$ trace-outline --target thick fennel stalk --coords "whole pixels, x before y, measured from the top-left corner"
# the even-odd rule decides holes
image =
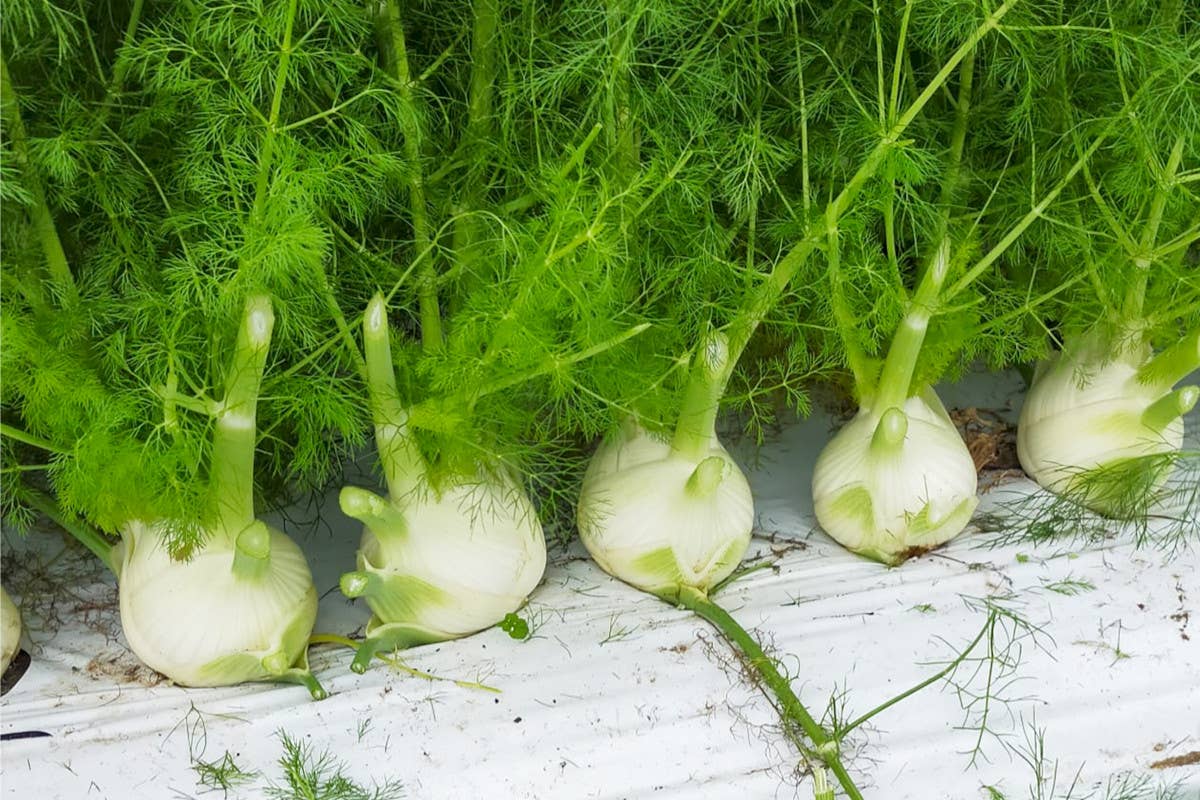
[[[385,301],[381,294],[376,294],[368,305],[363,324],[368,392],[379,458],[391,498],[397,502],[419,487],[426,474],[424,459],[412,438],[408,423],[409,417],[400,400],[391,356],[390,335]]]
[[[271,173],[275,143],[280,129],[279,120],[293,46],[292,37],[297,10],[297,0],[290,0],[288,7],[283,40],[280,49],[280,57],[277,65],[271,105],[268,114],[266,129],[260,151],[255,186],[252,220],[257,222],[261,219],[265,209]]]
[[[439,306],[436,271],[433,258],[433,242],[426,196],[423,163],[423,137],[418,104],[414,94],[403,23],[396,0],[385,0],[379,7],[380,34],[384,41],[385,63],[405,108],[405,113],[401,115],[401,131],[403,138],[403,151],[412,171],[409,181],[409,200],[414,242],[414,259],[419,262],[418,275],[419,310],[422,342],[427,351],[441,347],[443,340],[441,314]]]
[[[1149,429],[1161,435],[1173,422],[1189,412],[1195,407],[1200,396],[1200,388],[1193,386],[1186,386],[1168,393],[1147,407],[1141,416],[1141,422]]]
[[[263,294],[247,298],[239,325],[232,357],[224,377],[224,398],[211,409],[214,420],[205,523],[220,536],[235,538],[254,521],[254,460],[257,438],[257,403],[274,325],[274,316],[270,298]],[[289,0],[265,130],[259,150],[252,209],[242,225],[247,229],[262,223],[270,189],[275,147],[280,128],[279,122],[293,48],[293,31],[299,0]],[[269,538],[260,537],[258,542],[247,541],[247,546],[257,551],[269,546]]]
[[[1155,355],[1139,369],[1138,377],[1142,382],[1165,389],[1182,380],[1192,372],[1200,368],[1200,328],[1191,332],[1175,344]]]
[[[673,452],[690,460],[699,460],[711,447],[714,429],[722,395],[732,367],[729,357],[727,337],[718,331],[710,331],[697,350],[692,363],[671,444]]]
[[[212,445],[209,464],[208,523],[218,536],[236,537],[254,521],[254,460],[257,438],[257,404],[274,322],[270,299],[259,294],[247,300],[239,326],[233,354],[226,374],[223,399],[215,406]]]
[[[1136,253],[1132,254],[1135,277],[1128,290],[1122,310],[1126,321],[1135,324],[1142,318],[1144,302],[1152,263],[1152,252],[1156,244],[1166,205],[1174,185],[1176,176],[1182,161],[1185,139],[1182,133],[1175,141],[1152,199],[1146,224]]]
[[[67,257],[45,194],[44,186],[30,158],[28,138],[19,106],[19,98],[12,83],[6,59],[0,54],[0,106],[8,120],[9,134],[16,157],[24,173],[24,182],[31,199],[29,214],[45,259],[50,283],[61,302],[69,307],[79,297]],[[35,309],[44,309],[46,304],[40,278],[19,281],[20,288]]]
[[[469,285],[476,286],[487,277],[478,273],[481,265],[476,264],[480,237],[479,222],[474,215],[483,205],[485,183],[489,175],[486,163],[474,163],[481,159],[481,150],[489,136],[494,134],[493,105],[500,19],[499,0],[474,0],[471,42],[471,71],[468,92],[466,125],[458,148],[472,163],[468,168],[466,181],[453,223],[453,247],[456,270],[465,275]],[[452,296],[452,302],[459,298]]]
[[[469,88],[467,125],[464,137],[468,144],[473,146],[479,143],[492,129],[493,86],[495,79],[497,56],[497,41],[500,12],[498,0],[475,0],[473,4],[473,22],[471,46],[471,75]],[[480,188],[477,182],[471,188],[477,192]]]
[[[879,411],[902,406],[913,390],[912,380],[931,317],[950,266],[951,246],[949,227],[953,198],[960,176],[963,153],[969,122],[975,59],[972,52],[961,61],[954,127],[952,132],[946,172],[940,191],[940,210],[934,237],[934,251],[930,262],[926,266],[911,303],[890,345],[872,404]],[[866,386],[858,385],[859,399],[866,399],[871,393]]]

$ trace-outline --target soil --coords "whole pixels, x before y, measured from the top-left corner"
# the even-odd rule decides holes
[[[966,443],[978,473],[1015,470],[1020,471],[1020,464],[1017,455],[1017,445],[1016,426],[1008,423],[994,410],[970,407],[950,411],[950,416]]]
[[[1158,770],[1172,768],[1197,765],[1200,764],[1200,751],[1193,751],[1189,753],[1160,760],[1149,764],[1150,768]]]
[[[86,672],[94,678],[117,681],[121,683],[132,683],[147,687],[157,686],[167,681],[166,677],[141,663],[129,652],[115,653],[109,652],[93,657],[85,667]]]

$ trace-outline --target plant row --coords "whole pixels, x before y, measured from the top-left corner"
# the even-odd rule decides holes
[[[893,566],[964,531],[977,505],[975,464],[933,387],[975,365],[1025,370],[1030,383],[1017,434],[1024,471],[1069,502],[1110,517],[1144,519],[1179,485],[1168,480],[1183,459],[1183,420],[1200,391],[1180,384],[1200,362],[1200,15],[1188,2],[886,0],[707,2],[692,0],[565,0],[561,3],[136,0],[88,4],[19,0],[6,4],[0,81],[3,94],[2,450],[4,518],[18,528],[45,514],[85,544],[118,575],[124,635],[139,658],[183,685],[299,680],[323,696],[304,659],[318,603],[303,551],[257,515],[338,480],[372,437],[386,492],[341,488],[341,511],[365,525],[356,565],[340,585],[374,612],[353,665],[360,671],[381,651],[463,636],[494,625],[523,604],[545,571],[546,541],[579,536],[599,566],[622,581],[704,616],[741,648],[851,798],[860,796],[841,763],[836,740],[809,715],[759,645],[707,596],[742,562],[755,520],[751,486],[716,434],[718,415],[731,410],[759,437],[783,403],[806,414],[813,386],[831,387],[858,407],[817,458],[811,493],[820,528],[853,552]]]

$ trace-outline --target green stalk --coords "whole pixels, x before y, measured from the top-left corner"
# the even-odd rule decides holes
[[[338,300],[329,281],[328,276],[323,274],[321,282],[321,292],[324,300],[337,329],[340,338],[352,360],[360,378],[367,379],[364,362],[356,344],[348,322],[340,307]]]
[[[632,43],[637,17],[625,14],[625,3],[620,0],[609,0],[607,7],[609,22],[609,50],[612,56],[611,75],[611,92],[608,98],[607,125],[610,141],[610,152],[615,157],[614,166],[617,185],[622,187],[627,186],[639,163],[638,148],[631,119],[631,112],[629,100],[629,74],[628,51]]]
[[[801,184],[802,206],[806,218],[811,211],[811,190],[809,145],[807,93],[804,78],[804,71],[801,58],[800,37],[801,30],[796,10],[793,6],[792,13],[792,21],[795,32],[794,44],[797,70],[800,118],[801,170]]]
[[[481,143],[486,141],[494,128],[492,119],[493,89],[496,76],[497,42],[500,12],[498,0],[475,0],[471,47],[471,71],[467,109],[467,120],[462,143],[464,150],[473,161]],[[458,267],[469,276],[476,274],[473,268],[479,236],[477,221],[471,215],[482,206],[484,170],[479,166],[469,171],[460,210],[454,221],[453,248]]]
[[[908,294],[900,269],[895,228],[895,188],[894,181],[889,174],[887,181],[886,194],[883,209],[885,240],[885,250],[893,280],[898,294],[904,302],[908,303]],[[887,120],[892,121],[897,117],[904,55],[906,51],[907,34],[912,12],[912,0],[907,0],[901,21],[892,68],[891,87],[887,102]]]
[[[30,217],[48,267],[49,281],[64,304],[72,306],[78,297],[77,289],[40,177],[31,161],[27,134],[20,111],[18,97],[11,80],[6,60],[0,55],[0,106],[8,120],[9,136],[16,159],[24,174],[26,187],[32,201],[29,210]],[[28,281],[20,281],[23,290],[34,306],[42,306],[43,294],[38,279],[27,287]]]
[[[379,9],[381,34],[386,38],[387,64],[406,111],[400,119],[404,155],[412,170],[409,186],[410,211],[412,218],[415,258],[421,264],[418,273],[418,296],[422,343],[427,352],[439,349],[443,343],[442,323],[437,290],[437,277],[432,254],[432,237],[425,191],[425,182],[422,162],[423,138],[408,60],[405,35],[396,0],[384,0]]]
[[[813,774],[814,787],[813,785],[814,800],[835,800],[835,789],[828,784],[828,779],[823,768],[819,766],[809,764]]]
[[[112,73],[105,88],[103,100],[99,114],[91,128],[93,135],[106,125],[115,104],[114,97],[121,92],[124,86],[125,70],[125,62],[121,59],[129,45],[133,40],[140,22],[145,0],[134,0],[122,39],[118,49]]]
[[[797,723],[814,745],[816,753],[836,777],[849,798],[853,800],[862,800],[862,796],[841,761],[837,740],[821,727],[793,692],[788,680],[780,674],[773,660],[765,654],[758,642],[722,608],[693,587],[682,586],[677,597],[663,597],[667,602],[691,610],[714,626],[721,634],[741,651],[748,664],[758,675],[777,700],[785,719]]]
[[[425,462],[412,436],[409,424],[409,416],[402,405],[397,387],[391,355],[389,327],[385,302],[381,293],[377,293],[370,302],[363,320],[364,344],[368,390],[379,458],[392,499],[398,500],[412,492],[424,478],[426,471]]]
[[[471,48],[471,78],[469,92],[466,138],[473,143],[479,141],[491,128],[492,103],[496,66],[496,42],[500,14],[498,0],[475,0],[473,4],[474,15]]]
[[[254,459],[257,439],[256,410],[274,322],[270,298],[264,295],[253,295],[246,300],[233,355],[226,375],[224,396],[217,406],[209,470],[209,522],[218,536],[235,537],[255,521],[254,506]]]
[[[869,386],[873,376],[869,357],[862,347],[856,334],[855,319],[845,301],[844,283],[841,271],[840,242],[837,220],[826,217],[826,247],[831,307],[839,335],[842,340],[848,364],[851,370],[857,393],[861,402],[865,387]]]
[[[339,495],[339,506],[343,513],[371,528],[376,537],[382,539],[401,539],[408,534],[408,525],[403,512],[394,504],[367,490],[358,487],[348,486],[342,489]]]
[[[55,501],[40,492],[30,491],[22,496],[23,500],[39,511],[72,536],[96,556],[107,567],[116,573],[117,566],[113,560],[113,544],[102,534],[84,522],[64,514]]]
[[[46,440],[6,424],[0,422],[0,434],[23,443],[51,453],[60,454],[68,454],[68,451]]]
[[[881,128],[886,126],[888,107],[885,86],[883,42],[880,20],[881,12],[878,0],[872,0],[872,27],[875,46],[875,61],[877,90],[878,120]]]
[[[277,66],[272,100],[259,159],[253,208],[252,219],[256,221],[261,219],[265,208],[275,144],[279,129],[278,125],[283,95],[286,84],[292,49],[292,36],[298,0],[290,0],[288,7],[283,41],[281,45],[280,58]]]
[[[692,362],[688,380],[671,444],[672,453],[697,463],[706,455],[713,445],[716,418],[731,368],[728,341],[724,334],[711,329],[702,340]]]
[[[1157,354],[1139,369],[1138,379],[1144,383],[1160,387],[1165,390],[1181,380],[1194,371],[1200,369],[1200,329],[1196,329],[1175,344]]]
[[[894,119],[898,112],[902,67],[906,50],[907,35],[913,8],[913,0],[906,0],[904,11],[901,21],[893,65],[891,87],[888,104],[888,119]]]
[[[1182,160],[1185,141],[1184,135],[1180,134],[1176,139],[1152,199],[1148,218],[1139,245],[1139,253],[1132,259],[1136,270],[1135,277],[1126,294],[1123,311],[1125,320],[1135,323],[1143,319],[1143,309],[1153,252],[1168,198],[1175,184],[1175,178]]]
[[[1169,393],[1152,404],[1143,412],[1141,420],[1145,426],[1157,432],[1161,433],[1175,420],[1191,411],[1195,407],[1200,394],[1200,388],[1193,386],[1186,386]]]
[[[839,728],[834,734],[840,738],[861,726],[874,717],[895,705],[953,674],[965,661],[987,634],[991,633],[996,623],[996,612],[990,612],[987,621],[973,640],[945,667],[933,675],[888,700]]]
[[[828,205],[825,212],[825,226],[816,226],[782,258],[778,261],[766,278],[745,296],[738,314],[728,327],[731,363],[736,364],[755,331],[783,293],[791,279],[820,245],[831,220],[836,222],[855,199],[869,180],[875,176],[892,148],[933,97],[938,93],[953,73],[984,37],[994,29],[1019,0],[1007,0],[989,15],[965,40],[877,143],[858,169],[838,194]]]
[[[948,237],[940,242],[932,264],[928,267],[909,310],[902,320],[890,344],[874,397],[869,400],[872,409],[879,411],[902,407],[912,392],[912,380],[928,328],[934,305],[949,268],[950,244]]]
[[[952,130],[947,168],[940,190],[939,205],[940,209],[935,236],[935,251],[923,274],[912,302],[889,347],[877,388],[877,395],[871,402],[876,412],[902,406],[913,390],[912,381],[931,317],[949,270],[951,245],[949,230],[954,194],[958,186],[970,115],[974,69],[974,53],[969,53],[962,59],[954,126]]]

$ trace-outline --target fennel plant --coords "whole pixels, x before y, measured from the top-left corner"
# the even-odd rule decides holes
[[[1022,465],[1039,483],[1073,502],[1110,517],[1141,522],[1155,512],[1195,517],[1195,452],[1182,451],[1185,414],[1197,404],[1198,386],[1175,387],[1200,367],[1200,284],[1196,272],[1200,226],[1193,180],[1200,151],[1200,93],[1195,89],[1200,60],[1195,44],[1200,18],[1188,4],[1171,2],[1149,6],[1134,4],[1102,12],[1086,3],[1069,22],[1082,28],[1102,19],[1108,28],[1090,44],[1087,55],[1111,80],[1085,85],[1072,80],[1068,62],[1055,65],[1052,106],[1066,137],[1080,148],[1096,108],[1123,120],[1106,149],[1090,162],[1072,186],[1077,198],[1069,218],[1070,246],[1048,249],[1042,241],[1029,258],[1044,258],[1053,281],[1065,284],[1073,274],[1082,277],[1070,295],[1051,310],[1050,337],[1057,352],[1040,363],[1022,411],[1018,442]],[[1167,484],[1174,468],[1181,467],[1181,484]]]
[[[84,16],[57,15],[54,5],[22,4],[15,17],[28,24],[8,26],[3,76],[6,163],[16,168],[5,210],[4,405],[5,462],[34,465],[32,451],[43,450],[51,461],[5,485],[6,511],[29,506],[63,525],[118,572],[125,635],[140,658],[182,683],[206,685],[269,678],[298,680],[325,696],[304,665],[305,644],[316,614],[316,597],[302,552],[286,537],[254,519],[256,489],[277,502],[293,481],[321,482],[338,463],[343,447],[360,440],[361,420],[351,362],[340,349],[310,357],[323,340],[339,341],[337,322],[328,311],[335,246],[323,223],[330,210],[353,217],[382,202],[403,170],[403,157],[370,144],[361,126],[337,117],[342,108],[376,98],[359,48],[370,39],[370,22],[356,4],[301,3],[297,0],[261,10],[219,4],[119,5]],[[49,30],[64,44],[52,59],[43,50]],[[330,92],[351,99],[312,110]],[[113,549],[107,536],[119,532],[123,541]]]
[[[585,475],[578,513],[581,538],[600,565],[624,581],[703,616],[727,636],[774,695],[786,720],[805,731],[811,761],[827,765],[850,798],[861,796],[840,757],[837,738],[808,713],[763,648],[708,595],[734,574],[750,539],[753,517],[749,485],[716,436],[716,416],[733,385],[744,403],[762,402],[764,375],[792,393],[832,350],[847,352],[862,396],[883,395],[883,411],[908,401],[929,311],[910,309],[913,334],[898,337],[891,368],[869,365],[847,299],[838,232],[858,234],[867,250],[864,220],[877,213],[877,200],[893,186],[893,222],[921,200],[903,195],[903,169],[933,171],[932,159],[908,138],[943,126],[927,122],[993,40],[1019,2],[976,8],[937,3],[913,20],[914,4],[867,11],[852,3],[825,12],[765,4],[723,6],[714,17],[687,6],[616,1],[574,4],[536,26],[548,39],[538,84],[556,103],[553,120],[593,120],[605,130],[597,149],[593,192],[621,200],[627,289],[647,313],[669,319],[668,334],[643,340],[644,376],[622,389],[620,434],[601,445]],[[868,319],[882,341],[903,311],[908,290],[880,278],[871,283],[892,305],[890,319]],[[780,356],[741,361],[759,328],[790,341]],[[947,259],[929,271],[918,301],[927,306],[937,301],[952,264]],[[832,321],[823,320],[821,300],[790,284],[801,273],[828,298]],[[898,443],[906,437],[907,415],[897,409],[886,426]],[[953,507],[971,513],[975,474],[967,457],[969,485]],[[903,268],[881,248],[873,269]],[[814,363],[807,338],[828,330]],[[983,275],[1002,249],[969,273]],[[962,138],[967,122],[965,107],[956,126]],[[879,76],[879,117],[871,100]],[[944,414],[937,405],[930,414],[936,427]],[[947,176],[947,194],[958,188]]]

